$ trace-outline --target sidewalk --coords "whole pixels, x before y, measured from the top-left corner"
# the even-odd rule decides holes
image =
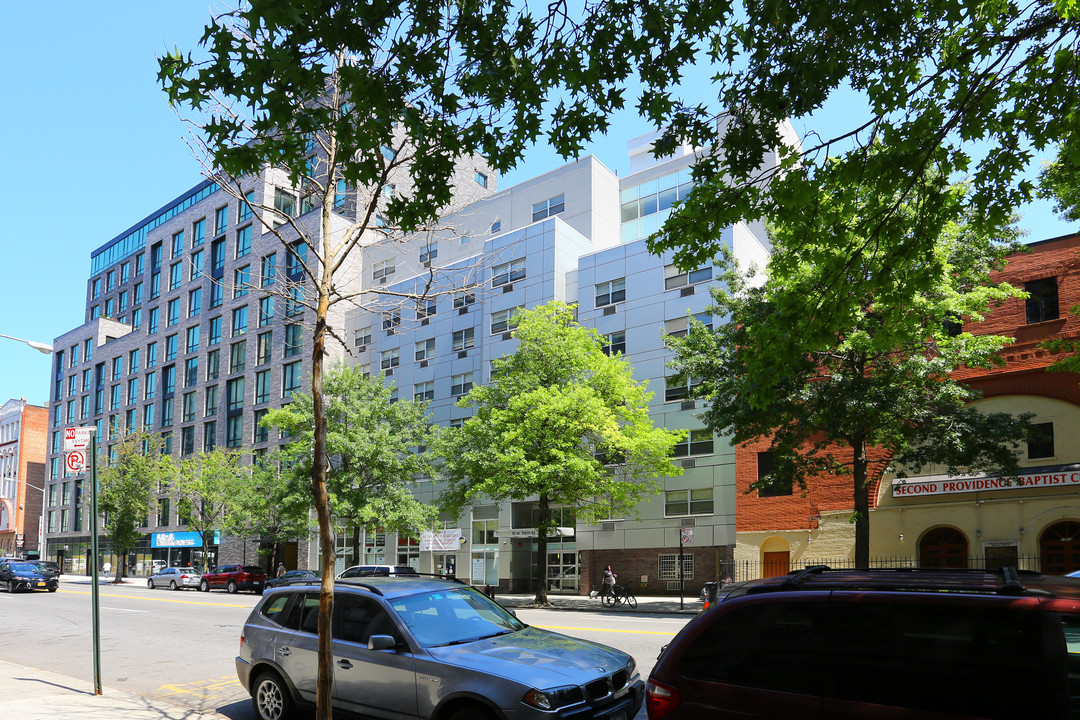
[[[103,688],[103,695],[93,695],[93,681],[76,679],[37,668],[23,666],[0,660],[0,697],[2,697],[3,717],[24,720],[224,720],[225,716],[214,713],[202,713],[155,698],[146,698],[107,687]]]

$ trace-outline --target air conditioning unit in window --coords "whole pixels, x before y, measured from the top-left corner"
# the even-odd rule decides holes
[[[514,288],[513,284],[507,284],[502,287],[502,292],[505,293],[511,292]]]
[[[692,468],[696,467],[696,458],[687,458],[682,460],[681,464],[683,468]]]
[[[420,322],[421,327],[422,326],[427,326],[429,323],[429,319],[425,318]]]
[[[692,517],[685,517],[681,519],[681,527],[696,527],[696,518]]]
[[[613,522],[602,522],[600,525],[600,530],[605,532],[614,531],[616,528],[616,524]]]
[[[510,332],[506,332],[502,334],[502,340],[508,340],[512,339],[512,333]]]
[[[458,358],[466,358],[469,352],[465,351],[460,351],[458,354]]]
[[[426,260],[422,262],[422,266],[426,268],[430,268],[431,266],[431,260]]]
[[[695,287],[693,286],[683,287],[680,293],[680,297],[686,297],[695,294]]]
[[[469,311],[468,307],[463,307],[459,309],[459,315],[466,315]]]
[[[394,335],[395,333],[394,329],[387,329],[386,332],[386,336],[389,336],[387,337]]]
[[[696,404],[694,400],[687,401],[682,401],[680,408],[682,410],[691,410],[696,408]]]
[[[386,283],[386,278],[385,276],[379,278],[379,284],[382,285]]]
[[[388,368],[390,369],[385,370],[385,375],[387,376],[391,376],[395,373],[393,368]]]
[[[428,367],[429,361],[427,360],[424,360],[420,361],[419,366],[420,368],[424,368]]]
[[[604,307],[603,312],[604,316],[612,315],[616,313],[616,305],[611,305]]]

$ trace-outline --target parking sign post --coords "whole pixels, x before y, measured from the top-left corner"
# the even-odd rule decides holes
[[[94,695],[102,695],[100,659],[100,623],[98,562],[99,544],[98,540],[99,524],[97,508],[97,448],[95,427],[74,427],[65,429],[64,439],[65,463],[67,471],[72,474],[84,472],[89,464],[87,475],[90,485],[91,547],[92,646],[93,656]]]

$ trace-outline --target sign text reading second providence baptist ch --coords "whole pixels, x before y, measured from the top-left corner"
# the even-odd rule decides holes
[[[1069,471],[1021,474],[1010,477],[939,478],[931,480],[914,478],[892,480],[893,497],[906,497],[949,494],[995,490],[1015,490],[1036,487],[1059,487],[1080,485],[1080,470],[1067,470]]]

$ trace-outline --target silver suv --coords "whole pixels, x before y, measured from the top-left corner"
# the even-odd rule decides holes
[[[613,648],[528,626],[477,590],[459,581],[412,575],[341,579],[335,582],[333,686],[333,708],[375,717],[428,718],[435,720],[516,720],[565,718],[631,720],[643,702],[643,685],[632,656]],[[269,589],[244,624],[236,667],[240,682],[251,694],[256,715],[262,720],[285,720],[296,715],[296,705],[314,703],[317,671],[319,583],[305,582]]]

